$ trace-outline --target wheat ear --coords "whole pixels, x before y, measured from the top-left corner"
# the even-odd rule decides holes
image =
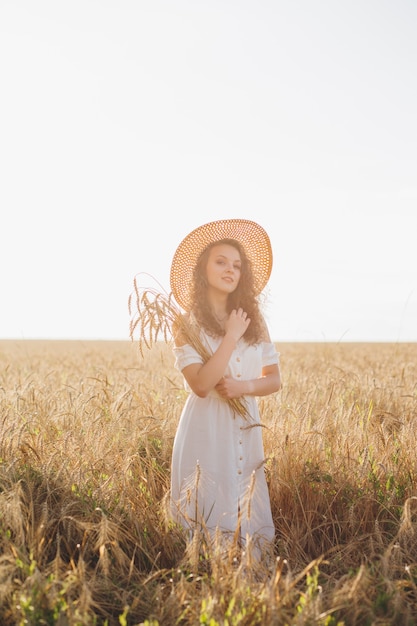
[[[138,278],[134,277],[133,292],[129,295],[128,306],[130,318],[130,339],[138,341],[140,352],[143,358],[145,348],[150,349],[157,341],[161,339],[168,343],[173,340],[173,330],[178,331],[190,345],[192,345],[206,363],[212,354],[206,345],[202,342],[198,328],[194,325],[187,322],[184,316],[174,300],[172,293],[166,293],[157,282],[159,288],[144,288],[139,285]],[[247,414],[246,404],[243,397],[226,400],[234,412],[246,418]]]

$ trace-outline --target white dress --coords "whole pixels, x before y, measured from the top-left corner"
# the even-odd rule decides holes
[[[264,467],[264,453],[259,411],[256,397],[245,396],[248,417],[240,417],[214,390],[204,399],[194,394],[185,381],[186,390],[190,392],[181,415],[173,446],[171,474],[171,511],[173,519],[192,532],[197,526],[212,538],[218,532],[235,534],[240,521],[240,539],[244,542],[249,536],[254,540],[273,541],[275,534]],[[278,364],[279,356],[272,343],[249,345],[241,338],[234,351],[225,374],[236,379],[249,380],[260,377],[263,366]],[[203,359],[193,347],[188,345],[174,348],[175,366],[181,371],[191,363],[202,363]],[[213,338],[202,332],[202,337],[213,353],[218,347],[222,338]]]

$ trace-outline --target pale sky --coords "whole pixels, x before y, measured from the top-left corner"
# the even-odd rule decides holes
[[[169,266],[176,247],[189,231],[210,220],[239,217],[258,221],[270,234],[275,261],[268,291],[267,319],[273,341],[417,341],[417,3],[413,0],[111,0],[0,0],[0,170],[1,244],[0,339],[129,339],[128,298],[136,272],[149,272],[169,290]]]

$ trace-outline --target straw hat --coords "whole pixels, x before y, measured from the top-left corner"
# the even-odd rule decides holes
[[[266,285],[270,276],[272,267],[272,250],[270,240],[265,230],[255,222],[243,219],[227,219],[207,223],[197,228],[187,235],[179,245],[174,255],[171,266],[170,277],[171,288],[175,299],[184,310],[190,310],[189,289],[192,279],[193,270],[200,255],[209,244],[227,238],[237,240],[243,247],[252,265],[254,276],[256,292],[260,293]]]

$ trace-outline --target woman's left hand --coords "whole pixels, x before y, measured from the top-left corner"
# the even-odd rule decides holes
[[[229,399],[238,398],[242,396],[242,383],[229,376],[225,376],[216,384],[215,389],[220,396],[225,399]]]

